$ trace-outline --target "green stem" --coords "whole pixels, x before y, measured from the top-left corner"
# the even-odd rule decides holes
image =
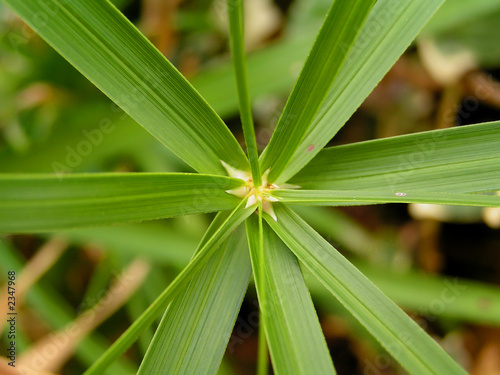
[[[267,375],[269,366],[268,355],[267,343],[265,333],[265,328],[263,315],[263,311],[261,308],[260,310],[259,329],[258,352],[257,375]],[[258,266],[260,270],[260,284],[262,287],[261,295],[262,301],[266,301],[265,274],[265,268],[264,263],[265,259],[264,255],[263,232],[262,205],[259,201],[259,255],[260,261]]]
[[[232,212],[212,235],[196,254],[191,261],[162,293],[149,307],[121,336],[83,375],[94,375],[101,374],[135,342],[143,331],[153,323],[165,310],[172,299],[180,293],[187,285],[192,278],[208,260],[226,238],[231,234],[234,229],[250,215],[253,211],[244,209],[246,200],[243,200]]]
[[[233,65],[235,72],[238,93],[240,114],[246,146],[251,168],[253,181],[255,186],[260,186],[262,182],[259,164],[259,159],[252,114],[251,103],[249,92],[247,72],[244,41],[244,16],[242,0],[228,0],[227,5],[229,18],[230,32],[230,41],[233,61]]]

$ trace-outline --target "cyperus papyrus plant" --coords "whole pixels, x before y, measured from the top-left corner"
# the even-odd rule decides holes
[[[241,1],[228,0],[232,48],[247,155],[217,114],[161,54],[106,0],[3,0],[101,90],[198,173],[34,175],[1,175],[0,180],[0,231],[10,233],[33,232],[157,219],[194,213],[219,211],[188,266],[181,272],[158,299],[86,373],[100,374],[137,339],[138,335],[164,312],[164,316],[139,370],[139,374],[212,374],[217,372],[252,271],[255,280],[262,316],[258,372],[267,373],[267,345],[277,374],[331,374],[335,371],[298,263],[302,262],[411,374],[458,374],[465,373],[427,334],[292,210],[288,204],[330,205],[419,202],[500,207],[500,197],[473,193],[500,190],[500,180],[497,169],[500,161],[500,125],[494,122],[322,149],[348,119],[443,2],[439,0],[384,0],[334,1],[265,151],[258,156],[246,78]],[[422,157],[416,162],[401,164],[401,160],[417,151]]]

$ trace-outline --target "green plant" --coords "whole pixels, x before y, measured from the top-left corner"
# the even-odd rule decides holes
[[[14,175],[0,175],[0,231],[12,233],[45,231],[93,225],[103,225],[155,219],[195,213],[220,211],[209,228],[190,263],[121,338],[86,373],[101,373],[136,340],[140,333],[167,309],[138,373],[216,373],[252,271],[255,279],[262,315],[258,372],[267,373],[267,340],[275,372],[284,374],[307,373],[335,373],[298,262],[307,267],[411,374],[457,374],[465,372],[420,328],[292,210],[288,204],[333,205],[410,202],[488,206],[500,206],[500,198],[476,193],[500,189],[500,181],[495,169],[499,161],[500,129],[497,123],[475,125],[322,149],[343,125],[443,2],[439,0],[397,1],[392,0],[334,1],[266,150],[258,157],[245,69],[241,1],[228,0],[233,58],[237,80],[240,108],[248,158],[217,114],[159,52],[109,3],[101,1],[5,0],[17,13],[90,80],[199,174],[182,174]]]

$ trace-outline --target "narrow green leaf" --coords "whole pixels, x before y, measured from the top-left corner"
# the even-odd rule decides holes
[[[240,229],[231,238],[229,242],[219,248],[193,278],[182,294],[176,297],[172,302],[163,317],[139,370],[138,374],[216,374],[240,307],[247,287],[251,270],[251,266],[245,241],[244,232]]]
[[[378,0],[364,25],[322,106],[308,130],[277,183],[287,181],[307,164],[329,141],[347,121],[393,65],[444,0]]]
[[[270,228],[264,222],[263,233],[263,249],[256,246],[259,241],[259,223],[256,217],[250,217],[247,221],[247,230],[251,255],[260,307],[268,341],[274,369],[277,374],[335,374],[335,372],[317,316],[296,258]],[[258,259],[263,255],[265,259]]]
[[[277,222],[265,215],[266,220],[285,243],[295,254],[311,271],[339,300],[381,343],[411,374],[466,374],[466,372],[448,356],[441,347],[398,307],[390,300],[334,248],[297,215],[285,206],[276,203]]]
[[[211,226],[208,230],[212,235],[208,238],[203,239],[197,252],[189,264],[172,282],[155,301],[127,330],[83,375],[92,375],[101,374],[111,363],[122,355],[126,349],[130,347],[139,336],[144,329],[152,324],[156,318],[162,314],[170,303],[180,292],[186,288],[190,281],[202,268],[216,251],[230,235],[248,216],[252,214],[252,210],[245,209],[246,200],[243,200],[225,219],[219,227],[219,220],[216,220],[217,227]]]
[[[188,264],[192,256],[193,249],[197,247],[199,239],[186,235],[187,233],[159,222],[149,222],[136,224],[101,227],[84,228],[59,232],[57,234],[65,237],[74,244],[82,246],[90,242],[101,246],[107,249],[111,252],[129,256],[139,256],[159,265],[166,265],[181,269]]]
[[[376,0],[360,0],[356,1],[334,1],[327,15],[324,23],[281,116],[269,144],[262,157],[262,170],[271,169],[268,181],[273,182],[280,176],[305,135],[334,80],[337,76],[356,37],[368,14]]]
[[[331,190],[379,190],[397,192],[413,191],[426,192],[443,192],[464,193],[494,190],[500,190],[500,176],[497,169],[500,164],[500,122],[494,122],[425,132],[334,147],[323,150],[311,163],[292,179],[293,183],[301,186],[306,189]]]
[[[139,31],[108,1],[92,0],[83,1],[53,0],[4,0],[7,4],[83,74],[133,118],[181,158],[199,172],[213,174],[225,174],[220,159],[241,170],[248,170],[248,162],[239,144],[219,117],[189,83]]]
[[[239,200],[224,191],[242,185],[240,180],[225,177],[195,174],[157,174],[108,173],[104,174],[82,174],[55,176],[51,175],[30,175],[0,174],[0,232],[23,232],[46,231],[94,225],[104,225],[156,219],[195,213],[232,209],[238,204]]]
[[[260,286],[265,286],[265,274],[266,270],[265,265],[264,240],[263,227],[263,211],[262,202],[258,202],[258,217],[257,222],[249,218],[246,222],[246,230],[252,264],[253,275],[256,284]],[[265,321],[262,307],[260,307],[259,315],[259,319],[257,371],[257,375],[267,375],[269,372],[269,359],[267,340],[266,336]],[[267,301],[266,288],[261,287],[257,294],[260,301]]]
[[[343,205],[347,202],[360,205],[378,203],[418,203],[473,206],[494,207],[500,207],[500,197],[493,195],[461,194],[449,193],[433,193],[413,191],[399,192],[384,191],[344,190],[329,191],[319,190],[291,190],[279,189],[272,193],[275,197],[279,198],[281,202],[286,203],[313,206],[332,206]]]
[[[230,38],[233,62],[238,92],[240,115],[252,173],[252,175],[255,186],[262,185],[257,146],[252,113],[251,102],[249,92],[244,41],[244,9],[242,0],[228,0],[227,5],[230,28]]]

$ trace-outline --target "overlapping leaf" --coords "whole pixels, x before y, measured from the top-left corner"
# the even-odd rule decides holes
[[[419,133],[334,147],[323,150],[311,163],[292,179],[293,183],[301,186],[306,189],[333,190],[381,190],[394,193],[407,191],[462,193],[496,190],[500,190],[500,175],[497,168],[500,163],[500,122],[494,122]]]
[[[296,84],[289,98],[268,146],[262,156],[262,171],[271,168],[269,179],[272,183],[278,179],[288,164],[291,157],[301,143],[335,78],[338,74],[357,35],[376,0],[360,0],[355,2],[345,1],[337,1],[333,3]]]
[[[240,180],[225,177],[194,174],[80,174],[60,176],[42,175],[14,175],[6,174],[0,175],[0,232],[25,232],[44,231],[94,225],[102,225],[156,219],[193,213],[208,212],[231,209],[238,205],[239,199],[224,192],[241,184]]]
[[[444,351],[440,346],[350,263],[297,215],[285,206],[277,205],[276,210],[278,222],[266,215],[266,220],[283,241],[312,272],[339,300],[385,347],[391,354],[396,359],[412,374],[467,374]]]
[[[287,181],[310,161],[328,142],[346,122],[361,104],[409,45],[432,15],[440,6],[444,0],[378,0],[358,36],[347,57],[346,61],[329,91],[327,97],[319,110],[312,123],[290,160],[282,175],[277,182]]]
[[[200,374],[216,374],[218,369],[248,284],[251,268],[244,232],[241,227],[225,245],[221,246],[193,278],[182,294],[174,299],[163,317],[139,370],[138,374],[161,374],[165,373]]]
[[[171,301],[183,290],[187,287],[194,276],[200,271],[210,258],[220,247],[231,234],[253,211],[244,209],[247,200],[243,200],[230,214],[217,216],[214,223],[210,226],[201,242],[196,254],[191,261],[153,303],[148,308],[127,330],[84,374],[89,375],[101,374],[107,368],[131,346],[145,328],[151,325],[155,319],[163,313]]]
[[[284,203],[297,204],[313,206],[333,206],[349,204],[356,205],[383,203],[422,203],[435,204],[458,205],[491,207],[500,207],[500,197],[493,195],[463,194],[443,193],[435,193],[412,191],[394,193],[390,191],[386,192],[382,191],[344,190],[278,190],[273,194]]]
[[[260,228],[256,217],[250,217],[247,221],[247,230],[261,313],[269,344],[274,369],[277,374],[336,374],[308,291],[296,258],[286,247],[266,223]],[[263,229],[263,243],[259,247],[259,229]]]

